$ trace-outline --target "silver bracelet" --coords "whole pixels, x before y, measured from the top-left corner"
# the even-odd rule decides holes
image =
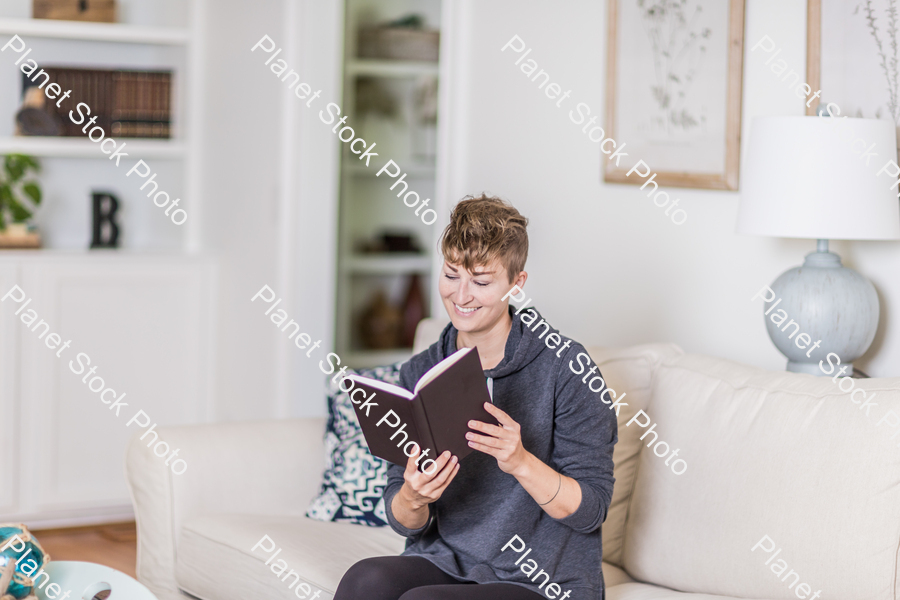
[[[551,499],[544,503],[539,503],[539,506],[543,506],[553,501],[558,494],[561,488],[561,473],[558,473],[559,477],[559,483],[557,491]]]

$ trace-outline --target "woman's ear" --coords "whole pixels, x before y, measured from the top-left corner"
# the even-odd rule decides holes
[[[519,287],[519,289],[523,289],[525,283],[528,277],[527,271],[521,271],[513,283]]]

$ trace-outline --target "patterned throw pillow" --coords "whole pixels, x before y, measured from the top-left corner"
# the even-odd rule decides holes
[[[370,526],[386,526],[387,522],[382,495],[387,482],[387,471],[389,463],[371,455],[361,430],[349,395],[339,389],[338,382],[329,382],[328,400],[329,416],[325,434],[326,456],[326,467],[320,494],[313,500],[305,516],[322,521],[346,522]],[[401,362],[389,366],[357,371],[347,370],[347,374],[356,373],[362,376],[398,385]]]

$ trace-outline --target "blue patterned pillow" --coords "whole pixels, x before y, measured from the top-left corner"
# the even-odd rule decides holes
[[[387,482],[387,472],[389,463],[370,454],[348,393],[341,391],[338,386],[340,380],[329,383],[328,400],[329,416],[325,434],[326,464],[321,491],[308,508],[306,516],[321,521],[346,522],[370,526],[387,526],[382,495]],[[388,366],[359,371],[347,370],[346,374],[358,373],[359,375],[398,385],[401,362]]]

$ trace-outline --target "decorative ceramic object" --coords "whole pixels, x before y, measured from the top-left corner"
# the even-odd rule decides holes
[[[360,318],[360,331],[363,344],[369,349],[387,349],[397,347],[402,325],[402,316],[400,310],[389,304],[384,292],[379,290],[374,296],[372,301]]]
[[[26,223],[9,223],[4,230],[6,234],[11,238],[20,238],[28,236],[29,232],[29,225]]]
[[[15,134],[21,136],[62,136],[62,125],[55,113],[48,112],[45,108],[45,92],[39,87],[34,86],[27,88],[22,106],[16,114],[15,119]]]
[[[24,524],[8,524],[0,524],[0,547],[9,546],[0,552],[0,600],[35,600],[33,593],[34,582],[32,577],[50,561],[50,557],[45,552],[37,540],[32,535]]]
[[[414,274],[410,276],[409,285],[403,305],[403,324],[400,341],[402,346],[411,348],[414,344],[415,334],[418,324],[426,315],[425,300],[419,274]]]

